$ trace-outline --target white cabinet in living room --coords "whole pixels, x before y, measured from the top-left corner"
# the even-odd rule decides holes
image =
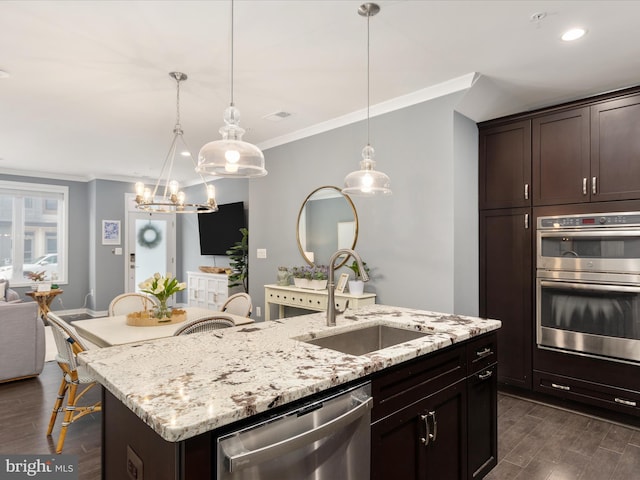
[[[188,306],[193,307],[199,307],[219,311],[221,310],[230,293],[228,286],[228,278],[227,274],[218,274],[199,272],[187,272]]]

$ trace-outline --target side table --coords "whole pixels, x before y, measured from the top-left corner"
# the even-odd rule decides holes
[[[36,291],[31,291],[24,293],[28,296],[33,298],[37,302],[38,306],[38,315],[44,320],[46,325],[46,317],[50,309],[49,307],[55,297],[63,293],[63,289],[51,289],[53,290],[40,292]]]

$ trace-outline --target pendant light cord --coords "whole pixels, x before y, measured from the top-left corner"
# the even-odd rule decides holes
[[[231,49],[230,69],[231,71],[231,86],[230,93],[231,91],[230,105],[233,106],[234,104],[234,0],[231,0],[231,43],[230,41]]]
[[[367,15],[367,145],[370,145],[370,83],[370,29],[369,27],[371,14],[369,12]]]

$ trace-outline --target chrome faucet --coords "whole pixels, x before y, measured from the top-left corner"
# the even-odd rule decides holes
[[[348,249],[340,249],[331,256],[329,263],[328,283],[327,318],[327,326],[336,326],[336,310],[337,312],[335,301],[335,282],[334,278],[335,274],[335,260],[341,255],[347,255],[346,259],[352,256],[358,264],[361,279],[365,282],[369,280],[369,277],[366,271],[363,263],[359,255],[354,250]],[[341,313],[345,310],[342,310],[337,313]],[[345,308],[347,308],[348,302]]]

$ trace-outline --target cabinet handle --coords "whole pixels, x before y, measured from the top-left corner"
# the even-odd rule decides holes
[[[428,413],[432,417],[433,421],[433,433],[431,438],[433,441],[434,443],[437,439],[437,422],[436,413],[437,412],[433,411]]]
[[[421,437],[420,441],[424,446],[428,446],[431,441],[435,442],[437,437],[437,422],[436,415],[435,411],[431,411],[425,415],[421,415],[420,418],[425,424],[425,437]],[[433,419],[433,433],[431,433],[431,428],[429,422],[429,418]]]
[[[627,406],[636,407],[637,405],[638,404],[634,401],[627,400],[616,397],[614,400],[617,403]]]
[[[420,437],[420,441],[424,446],[428,446],[429,442],[432,437],[430,430],[428,419],[428,415],[421,415],[420,419],[424,422],[425,426],[425,437]]]
[[[529,228],[529,215],[528,213],[524,215],[524,228],[527,229]]]
[[[584,176],[582,183],[582,194],[586,196],[588,193],[587,189],[587,185],[588,179],[585,177]]]
[[[487,347],[482,350],[478,351],[476,351],[476,354],[478,358],[483,358],[492,354],[493,353],[491,349]]]
[[[529,185],[530,184],[526,183],[524,185],[524,199],[527,200],[529,199]]]
[[[478,373],[478,378],[481,380],[485,380],[489,378],[493,375],[493,371],[489,370],[485,371],[485,373],[479,374]]]
[[[551,386],[554,388],[567,391],[570,391],[570,387],[568,386],[557,384],[555,383],[551,383]]]
[[[592,177],[592,194],[595,195],[597,194],[597,177],[593,176],[595,177]]]

